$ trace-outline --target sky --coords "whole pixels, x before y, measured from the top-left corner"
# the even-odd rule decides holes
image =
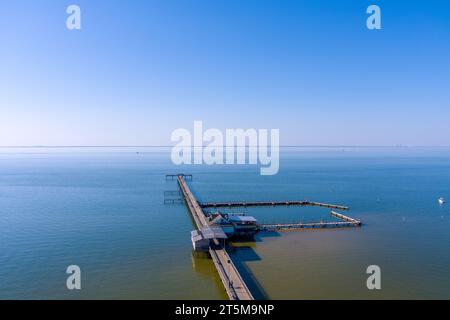
[[[0,146],[172,145],[170,134],[179,127],[193,131],[194,120],[202,120],[205,128],[279,129],[281,145],[362,146],[388,146],[397,145],[450,146],[450,1],[424,1],[234,0],[148,0],[144,1],[88,0],[1,0],[0,5]],[[367,7],[376,3],[381,9],[382,30],[370,30],[366,27]],[[66,7],[76,3],[81,9],[81,30],[68,30]]]

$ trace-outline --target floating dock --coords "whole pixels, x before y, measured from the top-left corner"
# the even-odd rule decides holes
[[[205,208],[234,207],[245,207],[268,206],[315,206],[341,210],[349,210],[349,207],[339,205],[315,202],[304,200],[306,201],[271,201],[249,202],[207,202],[199,204],[201,208]]]
[[[219,239],[212,239],[210,243],[209,252],[230,300],[254,300],[253,296],[238,271],[227,252],[225,246],[221,246]],[[185,175],[180,174],[176,177],[187,206],[193,218],[198,229],[205,228],[209,226],[204,213],[201,207],[190,190],[185,180]],[[191,175],[189,179],[193,179]]]

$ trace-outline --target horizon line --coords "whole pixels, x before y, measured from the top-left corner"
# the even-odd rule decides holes
[[[14,145],[8,146],[2,145],[0,148],[4,149],[9,148],[161,148],[174,147],[177,145]],[[289,148],[301,147],[304,148],[409,148],[413,147],[428,148],[446,148],[450,147],[450,145],[403,145],[398,145],[281,145],[278,147]],[[245,146],[223,146],[226,147],[256,147],[252,145],[247,145]],[[197,148],[207,146],[197,146],[186,146]]]

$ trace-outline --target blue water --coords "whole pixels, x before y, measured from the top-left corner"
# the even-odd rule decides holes
[[[184,205],[164,205],[164,190],[177,190],[176,182],[165,181],[165,173],[186,172],[195,174],[190,187],[201,201],[251,200],[309,200],[347,205],[351,208],[349,215],[362,220],[365,225],[360,229],[331,230],[262,234],[257,236],[254,243],[237,243],[232,256],[259,298],[450,298],[450,213],[448,205],[439,206],[437,199],[443,197],[450,199],[450,148],[288,148],[282,150],[279,175],[261,177],[257,166],[193,166],[177,167],[171,164],[169,149],[141,148],[65,148],[59,149],[18,148],[0,150],[0,299],[79,299],[123,298],[150,299],[219,299],[226,298],[211,261],[192,253],[190,239],[191,221]],[[317,208],[252,208],[240,210],[253,215],[263,222],[315,221],[329,219],[329,210]],[[382,290],[370,292],[366,287],[366,267],[372,264],[380,265],[382,272]],[[82,272],[82,291],[66,290],[66,267],[72,264],[80,265]]]

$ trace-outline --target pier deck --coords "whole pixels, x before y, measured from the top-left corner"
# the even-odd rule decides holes
[[[340,221],[335,222],[322,222],[300,223],[274,224],[262,224],[258,226],[261,231],[279,231],[299,229],[310,229],[331,228],[354,227],[360,226],[361,225],[353,222]]]
[[[358,225],[359,226],[361,225],[361,221],[355,219],[342,214],[334,211],[331,211],[331,215],[336,217],[346,222],[347,222]]]
[[[330,213],[332,217],[333,216],[339,219],[341,221],[333,221],[327,222],[319,221],[321,222],[298,223],[289,223],[261,224],[258,226],[260,231],[281,231],[299,229],[307,229],[330,228],[355,227],[361,227],[361,221],[347,216],[332,210]]]
[[[253,296],[248,288],[224,247],[221,247],[218,240],[214,239],[210,245],[209,252],[230,300],[254,300]],[[206,218],[201,207],[190,190],[184,178],[184,175],[178,175],[177,180],[186,203],[198,229],[209,226],[208,225]]]
[[[271,201],[249,202],[210,202],[200,203],[199,206],[203,208],[236,207],[246,207],[267,206],[316,206],[329,208],[333,209],[344,210],[349,210],[349,207],[339,205],[315,202],[304,200],[306,201]]]

